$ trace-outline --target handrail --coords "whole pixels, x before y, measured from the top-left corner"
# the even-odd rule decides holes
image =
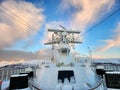
[[[93,90],[99,87],[103,82],[103,80],[101,79],[97,86],[93,87],[87,90]]]
[[[39,88],[31,83],[31,86],[36,89],[39,90],[43,90]]]

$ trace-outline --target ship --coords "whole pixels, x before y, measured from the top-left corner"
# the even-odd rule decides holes
[[[41,89],[46,90],[55,90],[53,89],[60,90],[86,90],[91,89],[97,87],[101,82],[101,81],[100,77],[95,74],[93,70],[92,72],[91,61],[88,57],[88,59],[79,60],[79,57],[78,59],[71,54],[71,51],[70,44],[78,44],[82,43],[80,37],[78,37],[80,33],[80,31],[75,31],[67,30],[63,28],[63,30],[60,30],[48,29],[48,32],[52,32],[51,41],[50,41],[44,44],[47,45],[52,45],[53,54],[51,58],[50,62],[52,61],[55,63],[47,63],[46,65],[42,65],[41,69],[36,71],[36,75],[40,75],[40,77],[38,76],[36,76],[35,82],[39,84],[36,86],[40,86]],[[38,77],[40,78],[37,78]]]
[[[120,73],[118,72],[107,70],[109,71],[104,70],[104,68],[100,66],[98,67],[94,66],[97,64],[94,64],[91,57],[89,56],[85,57],[81,57],[81,55],[77,53],[75,53],[75,44],[82,44],[82,41],[80,37],[80,31],[70,30],[67,29],[61,26],[59,26],[63,29],[48,29],[48,33],[51,33],[51,39],[49,38],[48,42],[45,43],[45,45],[51,45],[51,53],[50,57],[46,60],[41,60],[38,66],[31,66],[32,69],[31,70],[29,65],[27,69],[28,70],[25,70],[21,69],[22,72],[19,71],[17,74],[14,74],[10,76],[10,80],[6,80],[9,81],[6,90],[111,90],[107,88],[112,88],[116,90],[119,90],[120,88]],[[49,52],[44,52],[47,53]]]

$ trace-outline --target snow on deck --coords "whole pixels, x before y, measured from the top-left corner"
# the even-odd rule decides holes
[[[3,81],[2,84],[1,90],[5,90],[9,87],[9,83],[10,83],[8,79],[7,81]]]
[[[61,88],[59,87],[63,88],[63,90],[67,90],[69,88],[69,90],[70,90],[70,88],[75,87],[73,88],[76,90],[85,90],[89,88],[89,82],[90,84],[90,85],[94,85],[98,79],[93,72],[89,67],[89,65],[85,65],[87,66],[85,68],[84,65],[80,64],[77,64],[73,67],[56,67],[56,65],[54,64],[49,64],[49,66],[48,67],[44,66],[43,66],[39,69],[37,69],[36,73],[36,77],[38,77],[34,79],[35,82],[34,83],[40,88],[44,90],[60,90],[57,88]],[[76,82],[75,84],[72,84],[72,87],[71,86],[71,84],[67,85],[64,86],[65,87],[60,87],[64,84],[58,84],[58,71],[61,70],[73,70],[74,72],[74,74]],[[104,61],[102,62],[108,63],[110,62],[111,64],[111,61],[115,63],[119,63],[120,62],[117,58],[117,62],[116,60],[112,60],[112,59],[108,61],[106,59],[105,61],[103,60],[98,61],[100,60],[98,60],[94,62],[99,62]],[[9,87],[9,81],[3,81],[2,86],[2,90],[6,89],[5,88]],[[109,88],[108,90],[120,90],[120,89],[113,89]],[[86,77],[88,78],[85,78]]]

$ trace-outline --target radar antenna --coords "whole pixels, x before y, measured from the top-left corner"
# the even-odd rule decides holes
[[[47,44],[45,45],[52,44],[60,44],[61,43],[68,44],[72,43],[73,44],[78,43],[82,43],[81,39],[75,36],[79,36],[80,32],[80,31],[71,30],[67,29],[61,25],[58,25],[63,29],[48,29],[48,32],[53,32],[54,36],[54,39],[53,36],[51,36],[52,40],[44,44]]]

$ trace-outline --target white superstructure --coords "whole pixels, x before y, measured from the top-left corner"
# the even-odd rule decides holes
[[[80,37],[79,36],[80,32],[79,31],[63,30],[58,30],[48,29],[48,32],[53,32],[51,37],[52,39],[48,42],[44,44],[48,45],[52,44],[52,49],[54,53],[53,53],[51,57],[48,61],[52,60],[51,61],[51,63],[43,64],[41,65],[40,69],[37,69],[36,72],[36,78],[34,78],[34,84],[38,87],[43,90],[91,90],[97,88],[96,90],[103,90],[102,87],[101,81],[100,77],[97,76],[92,69],[91,65],[91,61],[88,59],[82,59],[81,62],[76,60],[76,58],[71,54],[71,50],[70,45],[72,44],[81,43]]]

